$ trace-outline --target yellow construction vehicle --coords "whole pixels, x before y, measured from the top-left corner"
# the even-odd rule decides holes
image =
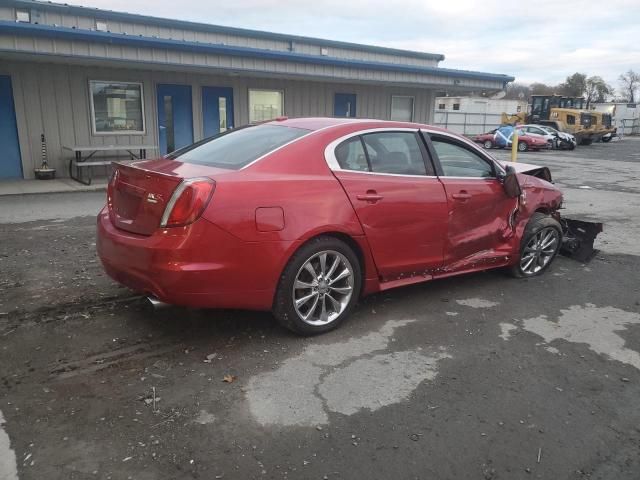
[[[611,126],[611,115],[607,119],[599,112],[584,110],[584,99],[580,97],[565,97],[558,95],[532,95],[530,102],[530,111],[527,115],[523,113],[511,114],[502,113],[502,123],[510,125],[532,123],[550,126],[559,131],[571,134],[575,137],[578,144],[588,145],[605,137],[607,142],[615,134],[615,130]]]

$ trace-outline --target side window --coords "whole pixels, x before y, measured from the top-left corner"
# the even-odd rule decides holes
[[[432,137],[432,143],[442,167],[444,176],[454,177],[491,178],[495,177],[492,165],[487,161],[469,149],[455,143],[436,137]]]
[[[345,170],[360,171],[369,171],[369,167],[360,136],[356,136],[345,141],[336,147],[335,152],[335,156],[341,168]]]
[[[567,115],[567,124],[571,125],[575,125],[575,116],[573,115]]]
[[[424,159],[419,144],[419,140],[416,133],[412,132],[382,132],[363,135],[363,140],[371,167],[371,170],[375,173],[382,173],[412,175],[427,175]],[[430,171],[428,175],[434,175]]]

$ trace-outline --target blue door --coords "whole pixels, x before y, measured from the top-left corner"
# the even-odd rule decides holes
[[[0,144],[2,151],[0,158],[0,179],[7,178],[22,178],[22,169],[18,135],[12,91],[11,80],[9,76],[0,76]]]
[[[233,94],[233,89],[230,87],[203,87],[202,93],[203,111],[203,124],[204,138],[209,137],[225,131],[234,127]]]
[[[334,117],[356,117],[356,94],[336,93],[334,99]]]
[[[191,87],[184,85],[178,85],[158,84],[157,89],[158,121],[159,135],[159,143],[160,153],[164,155],[178,149],[193,143],[193,121]]]

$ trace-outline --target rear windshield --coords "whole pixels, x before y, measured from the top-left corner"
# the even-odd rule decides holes
[[[231,130],[207,139],[172,153],[167,157],[184,162],[206,165],[228,169],[239,169],[273,150],[310,132],[310,130],[276,125],[257,125]]]

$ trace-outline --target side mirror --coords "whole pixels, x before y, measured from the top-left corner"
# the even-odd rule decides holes
[[[512,166],[506,166],[506,174],[503,180],[503,187],[506,194],[509,198],[515,198],[519,196],[522,192],[515,170]]]

